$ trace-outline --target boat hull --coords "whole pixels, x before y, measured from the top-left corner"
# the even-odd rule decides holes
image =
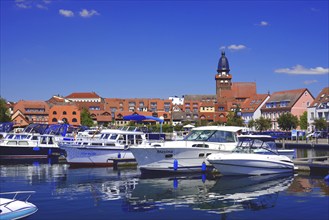
[[[218,157],[220,158],[215,158],[209,157],[208,160],[221,174],[226,175],[261,175],[283,173],[294,172],[294,166],[292,162],[286,159],[288,158],[284,156],[259,155],[255,156],[249,154],[241,154],[237,155],[225,155]]]
[[[65,152],[61,149],[58,147],[42,147],[22,146],[21,147],[15,146],[10,147],[6,146],[0,146],[0,159],[25,159],[40,158],[57,157],[64,154]]]
[[[130,150],[126,150],[122,147],[118,148],[119,147],[108,147],[104,146],[94,147],[90,146],[86,147],[82,146],[62,146],[60,147],[66,151],[66,160],[70,165],[77,166],[102,166],[109,167],[113,166],[113,160],[121,159],[136,160]]]
[[[187,147],[185,148],[148,147],[142,148],[144,147],[136,146],[138,147],[130,148],[132,152],[142,173],[161,172],[191,173],[196,172],[201,172],[213,169],[212,165],[207,162],[206,157],[214,153],[218,153],[219,151],[215,149],[211,149],[203,148],[203,149]]]

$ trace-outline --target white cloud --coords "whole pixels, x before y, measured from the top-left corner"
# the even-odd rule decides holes
[[[258,24],[261,26],[268,26],[269,24],[269,23],[265,21],[262,21]]]
[[[48,9],[48,6],[47,8],[46,4],[50,4],[52,2],[49,0],[15,0],[15,5],[20,8],[23,9],[29,9],[33,8],[44,9]]]
[[[60,9],[59,12],[59,14],[65,17],[73,17],[74,16],[74,12],[70,10]]]
[[[276,69],[275,72],[278,73],[296,74],[313,75],[328,74],[329,72],[329,68],[318,67],[312,68],[306,68],[301,65],[297,65],[290,68],[286,68]]]
[[[48,9],[48,7],[46,7],[46,6],[41,4],[37,4],[36,7],[40,9]]]
[[[28,9],[32,7],[31,4],[31,2],[30,1],[22,0],[15,0],[15,5],[20,8],[24,9]]]
[[[263,26],[261,27],[269,26],[269,23],[266,21],[259,21],[261,22],[254,24],[257,26]]]
[[[241,44],[239,45],[231,44],[233,45],[230,45],[227,47],[228,49],[233,51],[242,50],[248,48],[246,46]]]
[[[89,11],[86,9],[82,9],[79,13],[81,17],[88,18],[96,15],[100,15],[99,14],[96,10],[89,10]]]
[[[307,85],[319,82],[316,80],[308,80],[303,82],[305,83],[303,84]]]

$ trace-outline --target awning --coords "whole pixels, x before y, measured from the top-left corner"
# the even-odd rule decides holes
[[[184,126],[182,127],[184,128],[194,128],[196,126],[189,124]]]
[[[123,120],[138,121],[149,120],[153,120],[158,121],[162,123],[164,122],[164,120],[156,117],[151,116],[147,116],[136,114],[132,114],[134,115],[128,115],[123,117]]]

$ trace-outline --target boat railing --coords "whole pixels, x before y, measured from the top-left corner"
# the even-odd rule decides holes
[[[14,191],[12,192],[6,192],[0,193],[0,197],[2,195],[13,195],[12,200],[14,201],[10,201],[7,203],[2,205],[7,205],[17,200],[18,195],[24,194],[28,194],[26,198],[24,199],[26,203],[28,200],[31,196],[31,195],[35,193],[35,191]]]

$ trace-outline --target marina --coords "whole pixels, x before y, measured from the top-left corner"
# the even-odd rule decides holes
[[[33,213],[28,219],[56,219],[60,216],[65,216],[66,219],[108,219],[109,217],[117,219],[265,219],[303,219],[308,220],[316,216],[320,220],[329,218],[329,196],[328,165],[324,166],[328,161],[329,149],[303,148],[295,148],[293,162],[298,168],[295,172],[277,173],[266,175],[250,175],[226,176],[217,171],[205,172],[181,173],[176,172],[164,173],[142,173],[136,161],[129,158],[114,158],[112,167],[82,166],[72,166],[63,155],[57,158],[51,157],[38,159],[34,158],[13,160],[9,159],[2,159],[0,165],[1,183],[1,192],[12,192],[18,190],[36,192],[28,201],[39,210],[35,212],[31,209]],[[323,169],[312,169],[317,164],[321,164]],[[259,136],[250,136],[254,138],[259,138]]]

